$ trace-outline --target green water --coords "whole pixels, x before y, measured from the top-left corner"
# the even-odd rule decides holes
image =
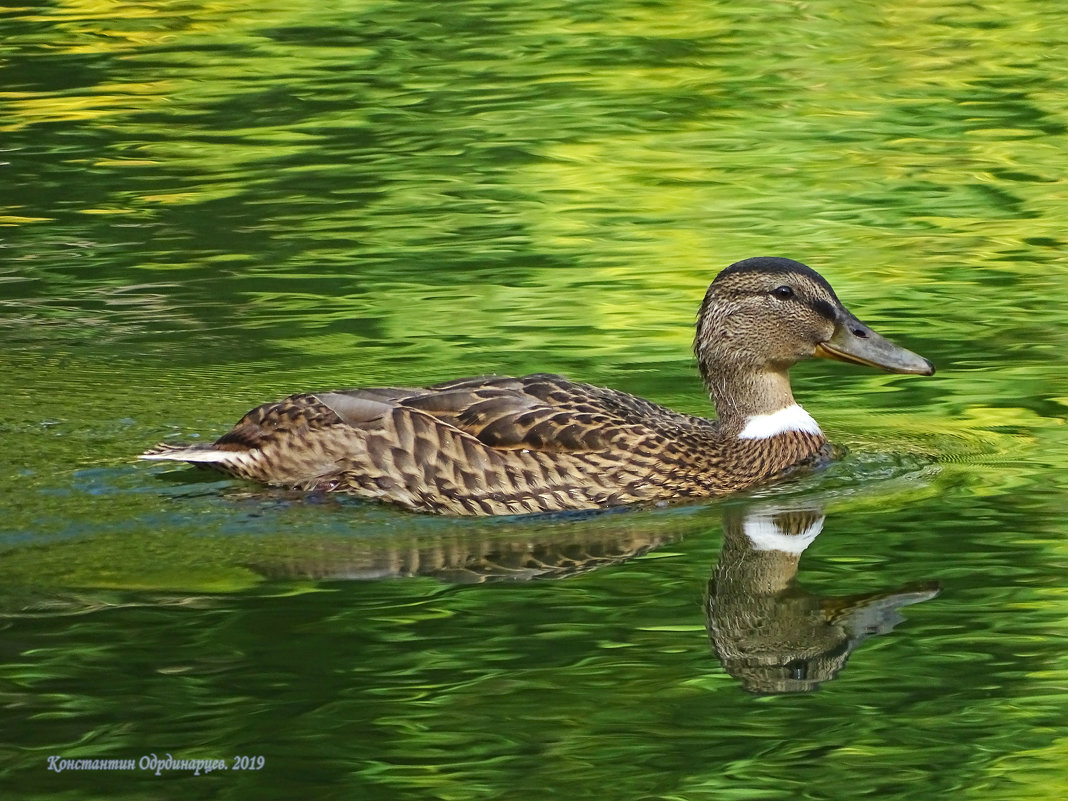
[[[21,799],[663,799],[1062,799],[1068,792],[1068,546],[1063,512],[1068,471],[1068,313],[1063,228],[1068,215],[1068,12],[1057,4],[614,2],[93,3],[69,0],[0,11],[0,796]],[[709,413],[689,351],[694,315],[708,281],[725,265],[751,255],[793,256],[820,270],[859,318],[938,365],[935,378],[895,377],[822,361],[794,369],[795,394],[849,456],[822,474],[747,496],[670,509],[525,520],[437,520],[344,499],[301,498],[173,466],[136,464],[132,456],[160,440],[218,436],[252,405],[300,390],[434,382],[468,374],[551,371],[633,392],[690,413]],[[745,522],[790,511],[826,521],[798,562],[744,547]],[[137,759],[149,755],[226,760],[226,772],[48,770],[48,759]],[[240,755],[265,758],[260,770],[234,770]]]

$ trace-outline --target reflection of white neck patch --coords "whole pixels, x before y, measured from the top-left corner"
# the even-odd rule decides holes
[[[784,532],[775,522],[771,515],[754,515],[744,520],[744,532],[755,551],[777,551],[793,554],[801,554],[822,531],[825,518],[821,517],[801,533],[794,535]]]
[[[814,419],[800,406],[795,403],[770,414],[756,415],[748,417],[745,425],[739,435],[739,439],[765,439],[789,432],[801,432],[815,434],[822,434],[821,429]]]

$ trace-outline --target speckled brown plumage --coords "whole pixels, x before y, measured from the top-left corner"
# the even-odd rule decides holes
[[[748,421],[793,404],[785,369],[829,341],[842,321],[859,324],[840,304],[824,280],[805,266],[782,259],[758,259],[726,269],[711,286],[701,310],[695,347],[705,381],[721,413],[717,421],[681,414],[629,394],[548,375],[468,378],[424,388],[378,388],[300,394],[253,409],[213,445],[180,447],[163,445],[143,457],[203,463],[243,478],[278,486],[353,494],[392,502],[413,510],[459,515],[505,515],[668,501],[722,494],[776,478],[827,457],[827,443],[820,430],[788,430],[750,439],[741,433]],[[769,294],[785,281],[804,302],[785,305]],[[840,318],[837,323],[816,303],[824,305]],[[751,339],[743,337],[747,316]]]

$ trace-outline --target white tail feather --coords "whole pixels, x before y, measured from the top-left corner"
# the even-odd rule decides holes
[[[224,451],[203,447],[187,447],[183,448],[163,449],[149,451],[139,455],[138,459],[149,460],[181,461],[196,463],[218,463],[235,462],[240,454],[233,451]]]

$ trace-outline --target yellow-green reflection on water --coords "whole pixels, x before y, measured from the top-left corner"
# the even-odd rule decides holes
[[[859,3],[463,2],[344,3],[52,3],[2,12],[5,59],[0,65],[0,390],[0,612],[0,752],[12,798],[144,798],[219,795],[266,798],[797,798],[1062,798],[1065,794],[1065,499],[1068,312],[1064,267],[1068,13],[1052,3]],[[796,257],[822,271],[858,316],[939,365],[935,378],[919,380],[812,362],[794,370],[796,395],[850,455],[825,473],[751,497],[678,509],[535,521],[441,522],[356,503],[295,499],[184,471],[132,465],[131,456],[164,436],[218,435],[251,405],[301,389],[430,382],[467,374],[553,371],[644,395],[692,414],[708,411],[689,353],[693,316],[709,279],[732,260],[760,254]],[[771,611],[827,610],[834,658],[808,665],[818,692],[756,697],[709,646],[709,580],[723,563],[724,525],[752,503],[821,504],[827,525],[799,559],[797,577]],[[263,753],[264,771],[181,778],[47,771],[46,755],[119,757],[154,753],[203,758]],[[894,630],[859,631],[857,609],[937,582],[942,594],[902,608]]]

